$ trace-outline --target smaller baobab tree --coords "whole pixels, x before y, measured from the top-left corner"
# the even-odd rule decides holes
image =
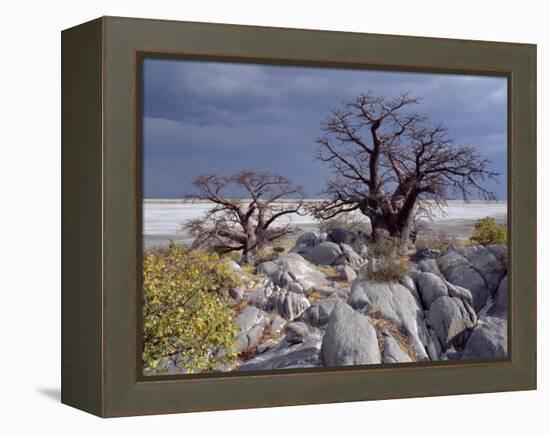
[[[294,184],[289,178],[269,172],[261,172],[244,170],[230,176],[223,176],[213,173],[199,175],[193,181],[193,186],[199,191],[192,198],[208,201],[214,205],[204,216],[189,221],[183,225],[183,229],[195,237],[193,248],[211,248],[221,253],[240,250],[244,256],[254,255],[261,249],[276,240],[293,233],[295,229],[283,217],[293,214],[301,214],[304,208],[302,187]],[[227,198],[227,189],[233,193],[238,192],[240,198]]]
[[[475,193],[488,200],[495,199],[494,193],[486,188],[486,180],[495,178],[498,174],[490,169],[490,161],[482,157],[473,147],[455,143],[444,126],[432,123],[427,117],[411,110],[421,100],[406,93],[394,98],[378,96],[368,92],[332,111],[322,125],[324,135],[317,140],[319,147],[315,158],[329,166],[334,174],[334,178],[328,181],[324,192],[328,199],[314,206],[313,213],[317,218],[326,219],[357,210],[369,218],[373,229],[372,237],[376,241],[386,238],[392,239],[397,245],[405,246],[408,241],[414,214],[419,210],[427,210],[434,205],[443,205],[447,199],[458,196],[466,200]]]

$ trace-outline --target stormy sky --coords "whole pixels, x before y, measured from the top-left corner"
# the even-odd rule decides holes
[[[491,168],[501,173],[496,182],[486,184],[501,200],[506,200],[506,111],[507,87],[505,78],[474,76],[266,65],[159,59],[145,59],[144,64],[143,100],[144,198],[180,198],[194,191],[190,183],[196,175],[207,172],[231,174],[242,169],[269,170],[286,176],[304,186],[307,197],[318,197],[323,188],[323,180],[331,176],[330,170],[312,157],[316,149],[315,139],[321,135],[320,125],[331,109],[369,90],[379,95],[389,97],[408,91],[423,99],[415,109],[449,128],[449,135],[459,143],[475,147],[481,155],[492,161]]]

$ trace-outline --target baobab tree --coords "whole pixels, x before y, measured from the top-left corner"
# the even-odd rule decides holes
[[[282,217],[294,214],[300,214],[303,210],[303,187],[294,184],[286,177],[269,172],[242,171],[230,176],[223,176],[213,173],[199,175],[193,181],[193,185],[199,192],[191,197],[211,202],[214,206],[202,217],[188,221],[182,227],[195,237],[194,247],[210,247],[222,253],[233,251],[241,251],[244,256],[253,255],[260,249],[272,242],[294,232],[294,228]],[[231,188],[239,190],[243,197],[235,199],[227,197],[227,190]]]
[[[403,247],[407,243],[415,210],[428,208],[434,203],[440,206],[444,204],[446,199],[459,196],[466,200],[474,193],[487,200],[495,199],[495,194],[486,188],[485,181],[496,177],[498,173],[489,169],[490,161],[481,157],[473,147],[456,144],[444,126],[432,123],[427,117],[411,110],[421,100],[406,93],[394,98],[386,98],[369,92],[333,111],[322,124],[323,136],[316,140],[319,146],[315,158],[329,166],[333,170],[335,177],[327,182],[325,193],[328,199],[314,206],[313,213],[317,218],[326,219],[357,210],[369,218],[372,226],[372,238],[377,241],[388,237]]]

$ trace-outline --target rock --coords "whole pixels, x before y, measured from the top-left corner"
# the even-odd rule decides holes
[[[331,314],[323,340],[321,349],[323,362],[325,366],[359,365],[372,364],[377,364],[381,362],[380,350],[379,350],[376,332],[366,316],[354,311],[349,305],[342,303],[336,305]]]
[[[237,302],[241,301],[243,299],[245,292],[245,288],[243,287],[236,287],[238,288],[233,288],[230,290],[230,294],[231,298]]]
[[[277,346],[280,342],[280,339],[279,341],[274,339],[268,339],[257,346],[257,354],[262,354],[271,349]]]
[[[257,345],[260,341],[263,335],[263,334],[265,327],[265,322],[261,323],[254,326],[248,331],[247,336],[248,340],[247,347],[253,347]]]
[[[342,254],[342,251],[338,244],[327,241],[318,244],[314,247],[308,252],[304,255],[305,259],[315,264],[324,265],[332,265],[335,260]]]
[[[480,358],[502,358],[507,356],[507,319],[493,316],[488,316],[484,315],[480,317],[467,342],[462,357],[463,359]]]
[[[367,314],[369,309],[376,307],[380,309],[381,316],[392,323],[398,328],[406,332],[412,346],[416,353],[418,360],[428,360],[429,358],[425,347],[429,341],[429,335],[425,321],[424,312],[419,302],[408,289],[401,285],[396,283],[380,283],[363,280],[355,280],[351,288],[351,293],[348,302],[354,309],[360,309]]]
[[[441,273],[439,269],[437,261],[434,259],[423,259],[416,264],[416,269],[417,269],[422,272],[428,272],[441,276]]]
[[[325,275],[316,269],[316,268],[297,253],[291,253],[280,257],[273,261],[263,263],[258,266],[258,272],[265,274],[276,284],[280,285],[281,276],[285,275],[300,283],[305,291],[308,292],[314,287],[318,285],[324,285],[327,283]]]
[[[304,293],[304,289],[300,282],[293,281],[288,284],[288,290],[295,293],[302,294]]]
[[[271,277],[273,275],[280,271],[281,267],[280,265],[272,261],[267,261],[258,265],[257,270],[258,273],[261,273]]]
[[[289,291],[285,289],[282,289],[274,294],[272,298],[269,300],[268,309],[271,310],[275,310],[284,318],[291,321],[300,316],[310,305],[309,300],[304,295]]]
[[[269,279],[265,279],[262,283],[258,284],[248,298],[248,303],[262,310],[266,310],[268,306],[270,297],[271,297],[275,290],[273,283]]]
[[[293,344],[305,342],[306,337],[309,333],[309,327],[304,322],[298,321],[297,322],[293,322],[289,324],[286,328],[286,332],[285,339],[289,342]]]
[[[322,327],[326,325],[334,308],[336,304],[344,302],[338,297],[336,296],[330,296],[328,299],[320,300],[315,303],[303,313],[302,320],[308,323],[314,327]]]
[[[454,285],[446,281],[445,281],[450,297],[461,299],[466,306],[473,308],[473,300],[471,292],[467,290],[467,289],[457,285]]]
[[[446,254],[439,258],[438,262],[441,272],[450,283],[460,286],[468,290],[472,294],[473,306],[476,313],[479,313],[486,304],[490,293],[485,281],[478,271],[472,266],[468,260],[452,249],[450,249]]]
[[[327,240],[337,244],[343,243],[347,244],[351,244],[355,241],[356,237],[355,233],[351,231],[345,229],[339,228],[332,228],[327,233]]]
[[[322,339],[321,334],[312,332],[307,337],[303,343],[292,344],[285,339],[276,346],[250,360],[239,368],[239,371],[255,371],[277,369],[302,368],[321,367],[320,351]]]
[[[271,325],[271,334],[274,335],[281,333],[281,332],[286,324],[286,320],[279,315],[276,315],[273,319]]]
[[[346,263],[341,265],[348,265],[355,270],[359,270],[365,261],[359,254],[354,251],[352,247],[346,244],[342,243],[340,246]]]
[[[406,354],[398,343],[390,333],[386,332],[384,334],[384,340],[383,363],[406,363],[412,361],[410,357]]]
[[[419,295],[416,286],[415,282],[411,276],[407,275],[401,277],[400,282],[401,286],[402,285],[410,291],[415,297],[415,298],[419,299]]]
[[[423,272],[417,274],[416,281],[419,294],[425,309],[429,309],[431,304],[439,297],[448,295],[448,288],[442,278],[430,272]]]
[[[494,255],[496,259],[506,266],[507,262],[507,246],[505,245],[499,245],[493,244],[495,245],[487,245],[486,248]]]
[[[474,269],[482,276],[491,292],[495,292],[500,282],[506,273],[506,264],[498,260],[489,249],[488,249],[483,246],[478,245],[455,249],[457,252],[467,259]]]
[[[353,269],[353,268],[348,265],[340,265],[335,268],[340,272],[340,275],[341,279],[351,282],[357,278],[357,274]]]
[[[488,309],[488,315],[504,317],[505,319],[507,316],[508,297],[507,284],[507,276],[505,276],[500,283],[498,289],[496,293],[493,301],[493,305]]]
[[[430,360],[435,361],[440,360],[443,352],[443,349],[435,331],[432,328],[429,332],[430,334],[430,338],[427,347],[426,347]]]
[[[472,317],[473,312],[468,310],[460,299],[445,296],[441,296],[434,301],[431,305],[428,314],[428,320],[430,325],[435,332],[443,348],[447,348],[456,343],[463,343],[466,332],[474,327],[476,319],[475,315]]]
[[[304,254],[311,250],[317,243],[321,242],[318,235],[313,232],[305,232],[298,237],[295,243],[295,246],[289,252],[294,252],[300,254]]]
[[[263,333],[263,331],[269,322],[269,318],[266,313],[254,306],[247,306],[235,320],[235,323],[239,329],[239,333],[237,337],[237,352],[241,352],[248,347],[256,345]]]

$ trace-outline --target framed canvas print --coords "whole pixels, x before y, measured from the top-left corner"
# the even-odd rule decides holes
[[[536,47],[532,45],[104,17],[62,32],[62,140],[63,174],[62,402],[104,417],[532,389],[536,387]]]

